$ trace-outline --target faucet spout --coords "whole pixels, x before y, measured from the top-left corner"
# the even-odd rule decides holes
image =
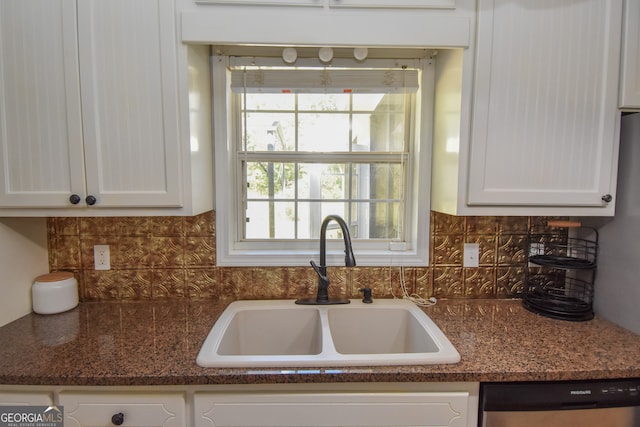
[[[313,260],[311,264],[318,276],[318,289],[316,298],[309,298],[296,300],[296,304],[318,305],[319,304],[347,304],[351,301],[345,298],[329,298],[328,293],[328,288],[330,281],[327,275],[326,256],[326,233],[329,222],[334,221],[340,226],[343,237],[345,249],[345,266],[352,267],[356,265],[355,257],[352,248],[350,234],[346,223],[343,218],[337,215],[330,215],[325,217],[322,223],[320,233],[320,263],[319,267]]]
[[[345,247],[345,266],[352,267],[356,265],[356,263],[352,248],[350,235],[348,227],[343,218],[337,215],[328,215],[322,222],[320,234],[320,266],[326,266],[326,232],[329,222],[333,221],[337,222],[341,229]]]

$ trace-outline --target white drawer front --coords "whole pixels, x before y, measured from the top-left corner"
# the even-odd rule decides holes
[[[64,406],[65,427],[84,426],[112,426],[112,416],[122,414],[122,426],[134,426],[145,427],[156,426],[177,427],[186,425],[185,397],[180,393],[137,393],[133,394],[123,393],[72,393],[62,392],[59,399],[60,405]]]
[[[292,394],[288,393],[256,394],[228,394],[196,393],[195,400],[196,427],[216,427],[239,426],[248,427],[269,426],[273,427],[366,426],[372,427],[429,426],[467,426],[467,407],[469,395],[467,392],[419,392],[417,393],[314,393]]]

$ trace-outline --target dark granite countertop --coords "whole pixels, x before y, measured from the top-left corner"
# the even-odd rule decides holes
[[[626,378],[640,377],[640,336],[599,318],[586,322],[557,321],[536,315],[523,309],[519,300],[444,300],[424,310],[445,333],[462,356],[461,363],[441,365],[284,369],[226,369],[200,368],[195,361],[198,350],[215,321],[227,304],[209,301],[183,301],[110,303],[84,303],[70,312],[47,316],[30,314],[0,328],[0,384],[61,385],[179,385],[334,382],[493,381],[527,381]]]

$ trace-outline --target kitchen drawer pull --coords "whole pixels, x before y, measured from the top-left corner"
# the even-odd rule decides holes
[[[124,414],[120,412],[120,413],[115,414],[111,417],[111,421],[113,425],[121,426],[124,422]]]
[[[94,205],[97,201],[96,197],[92,195],[88,195],[85,200],[86,204],[90,206]]]

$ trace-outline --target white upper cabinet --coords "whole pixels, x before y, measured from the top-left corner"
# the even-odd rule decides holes
[[[78,3],[78,20],[80,73],[87,184],[88,192],[97,198],[100,206],[181,206],[179,158],[180,158],[178,121],[175,12],[171,0],[83,0]]]
[[[75,0],[2,0],[0,4],[0,171],[0,206],[19,207],[37,207],[41,206],[60,207],[70,206],[69,198],[72,194],[85,195],[84,167],[78,60]]]
[[[469,73],[469,53],[449,53],[437,58],[441,62],[436,87],[436,127],[434,159],[434,210],[456,214],[535,215],[612,215],[614,210],[620,113],[617,108],[618,73],[622,14],[622,0],[588,0],[559,2],[555,0],[479,0],[474,71]],[[452,121],[463,125],[456,131]],[[457,77],[462,86],[451,83]]]
[[[6,216],[190,214],[212,209],[211,195],[203,194],[202,210],[196,208],[191,197],[197,181],[211,181],[210,132],[199,120],[209,115],[209,101],[208,49],[204,47],[178,48],[174,1],[164,0],[82,0],[3,0],[0,4],[0,142],[3,173],[0,179],[0,214]],[[190,62],[200,62],[199,69]]]
[[[620,107],[624,109],[630,109],[635,110],[640,109],[640,1],[636,0],[625,0],[624,28],[622,46],[621,69],[620,94]]]
[[[475,0],[176,0],[180,18],[181,41],[188,44],[208,44],[218,46],[232,45],[319,46],[345,47],[408,48],[456,47],[468,48],[472,37],[471,29],[475,14]]]

